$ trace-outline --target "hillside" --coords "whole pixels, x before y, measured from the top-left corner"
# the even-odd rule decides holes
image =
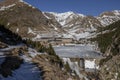
[[[96,41],[98,42],[98,46],[99,46],[101,52],[105,53],[107,49],[111,46],[114,41],[118,40],[119,42],[120,34],[120,21],[118,21],[110,25],[103,28],[99,28],[97,32],[99,33],[101,34],[99,34],[94,38],[91,40]],[[118,46],[120,44],[118,41]]]
[[[100,49],[100,51],[104,53],[103,56],[104,54],[105,58],[100,60],[99,64],[100,66],[100,71],[101,79],[103,80],[107,80],[111,79],[118,80],[120,79],[120,66],[119,68],[120,62],[119,63],[120,57],[120,21],[118,21],[106,27],[101,29],[103,31],[99,31],[101,30],[98,31],[102,33],[96,36],[98,37],[92,39],[92,41],[97,41],[98,45]]]
[[[60,28],[61,26],[60,24],[55,22],[50,19],[46,18],[44,14],[39,10],[31,5],[21,0],[5,0],[0,2],[0,23],[4,25],[8,28],[14,32],[18,33],[20,35],[25,38],[29,37],[30,38],[35,38],[37,35],[42,34],[46,34],[51,33],[51,34],[55,33],[59,35],[59,33],[63,33],[64,31]]]
[[[62,29],[63,29],[69,33],[67,35],[71,36],[76,39],[79,40],[81,38],[83,38],[92,37],[91,33],[97,32],[96,31],[97,29],[103,27],[107,26],[108,25],[112,24],[112,23],[117,21],[120,20],[120,12],[119,10],[116,10],[112,11],[107,11],[102,13],[98,16],[87,15],[76,13],[71,11],[63,13],[47,12],[44,13],[50,18],[55,20],[61,24],[62,25]],[[66,37],[65,35],[62,36]]]
[[[39,40],[42,36],[49,37],[58,37],[69,38],[73,38],[77,40],[84,38],[91,37],[91,33],[93,33],[100,27],[105,27],[105,26],[110,24],[116,21],[120,20],[120,11],[118,10],[106,12],[104,12],[98,16],[85,15],[77,13],[71,11],[63,13],[47,12],[43,12],[31,5],[22,0],[2,0],[4,1],[0,1],[0,23],[8,28],[14,32],[19,34],[23,38],[31,38],[34,40]]]
[[[96,78],[102,80],[120,80],[120,44],[120,10],[108,11],[104,12],[98,16],[85,15],[77,13],[71,11],[63,13],[49,12],[43,12],[31,5],[22,0],[0,0],[0,80],[19,80],[17,79],[24,80],[60,80],[82,80],[87,79],[85,80]],[[55,53],[54,49],[56,49],[48,42],[50,42],[55,46],[57,47],[58,51],[64,55],[68,53],[69,56],[71,55],[79,58],[77,63],[76,59],[72,61],[76,61],[74,62],[70,61],[70,57],[60,58],[60,56]],[[79,71],[81,66],[77,66],[80,64],[84,66],[87,65],[87,70],[92,65],[93,68],[90,69],[94,70],[90,72],[85,70]],[[97,52],[94,48],[98,47],[100,51],[98,55],[98,56],[102,56],[101,57],[96,59]],[[84,65],[84,60],[80,58],[88,59],[88,63],[86,63],[87,61],[86,59]],[[87,56],[88,57],[83,58],[82,54]],[[74,43],[84,43],[82,44],[72,44]],[[83,60],[83,64],[79,63],[82,62],[79,60]],[[89,53],[94,53],[95,57],[91,54]],[[93,60],[94,61],[89,57],[92,56]],[[90,49],[86,46],[89,45]],[[79,53],[82,55],[78,56],[78,54]],[[93,64],[89,63],[93,62]],[[93,45],[90,44],[93,43]],[[95,64],[98,63],[98,65]],[[94,46],[97,45],[99,46]],[[84,49],[87,48],[89,49]]]
[[[8,29],[3,25],[0,25],[0,80],[16,80],[20,79],[25,80],[52,80],[61,80],[65,79],[67,80],[68,78],[72,79],[77,80],[75,76],[74,77],[69,74],[71,73],[67,72],[67,71],[63,64],[61,59],[56,55],[51,45],[49,44],[41,44],[40,42],[36,42],[29,40],[22,40],[20,36],[18,34],[14,33]],[[64,70],[61,69],[64,68]]]
[[[0,42],[3,42],[10,45],[15,45],[19,43],[22,43],[22,38],[17,34],[16,34],[8,29],[7,28],[6,29],[4,25],[0,25]]]

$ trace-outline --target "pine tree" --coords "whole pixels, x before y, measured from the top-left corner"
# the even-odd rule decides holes
[[[51,44],[49,44],[48,53],[50,55],[56,55],[56,54]]]

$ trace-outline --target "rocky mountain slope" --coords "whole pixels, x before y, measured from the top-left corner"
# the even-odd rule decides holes
[[[21,43],[22,39],[20,36],[14,33],[8,29],[3,26],[5,25],[0,25],[0,41],[1,41],[10,45],[15,45],[13,44]]]
[[[73,35],[72,36],[77,38],[77,39],[81,38],[85,38],[89,36],[90,36],[90,34],[98,29],[98,28],[103,27],[104,27],[111,24],[112,23],[117,21],[120,20],[120,11],[118,10],[113,10],[115,11],[104,12],[101,14],[99,15],[101,16],[92,16],[75,13],[70,11],[71,12],[60,13],[48,12],[44,13],[50,18],[55,20],[61,24],[62,25],[62,29],[63,29],[69,33],[69,35]]]
[[[81,38],[93,38],[90,40],[97,42],[101,52],[104,53],[105,58],[99,61],[100,69],[100,76],[101,80],[108,80],[112,79],[115,80],[119,80],[120,78],[120,67],[119,69],[120,63],[119,64],[120,56],[120,11],[118,10],[113,11],[109,12],[105,12],[101,14],[97,17],[91,16],[87,16],[85,15],[72,12],[60,13],[46,12],[42,12],[36,8],[25,2],[21,0],[3,0],[1,1],[0,2],[0,54],[0,79],[4,80],[5,78],[3,77],[13,76],[17,74],[22,74],[21,80],[23,77],[23,73],[19,73],[21,70],[27,70],[25,69],[26,65],[29,69],[34,69],[37,79],[38,79],[38,77],[42,78],[45,80],[64,80],[62,79],[69,80],[73,79],[77,80],[76,75],[72,76],[66,69],[65,67],[66,66],[61,63],[61,59],[56,55],[54,53],[53,49],[51,49],[50,45],[46,47],[39,43],[31,41],[22,41],[22,38],[31,38],[35,40],[39,39],[42,36],[50,37],[57,36],[73,38],[78,40]],[[14,80],[11,77],[5,79],[9,80]],[[39,70],[38,72],[35,71],[40,69],[42,71],[41,74]],[[35,63],[33,64],[27,64],[24,62],[31,63]],[[29,74],[32,70],[28,70]],[[22,45],[18,45],[16,44],[21,44],[22,42]],[[18,70],[18,73],[17,71],[15,72],[14,70]],[[9,68],[7,67],[9,64]],[[18,75],[17,78],[15,79],[18,79]],[[32,78],[30,79],[33,79],[33,75]]]
[[[58,36],[56,37],[62,37],[73,38],[78,40],[81,38],[85,38],[92,35],[90,34],[94,32],[100,27],[105,27],[105,26],[110,24],[114,22],[119,20],[120,18],[120,11],[118,10],[113,11],[109,12],[104,12],[98,16],[92,16],[75,13],[70,11],[68,12],[62,13],[46,12],[42,12],[36,8],[31,5],[27,3],[22,0],[4,0],[0,1],[0,23],[4,25],[8,28],[14,32],[19,34],[20,35],[24,38],[33,38],[35,41],[43,36],[50,37]]]
[[[108,80],[112,79],[115,80],[119,80],[120,78],[120,69],[119,65],[120,67],[120,61],[119,63],[120,57],[120,20],[102,29],[103,32],[105,32],[96,36],[98,37],[93,38],[92,41],[97,41],[98,45],[100,49],[100,51],[104,53],[103,56],[104,54],[105,58],[101,60],[100,61],[99,66],[100,64],[100,73],[102,80]]]
[[[45,16],[41,11],[27,3],[21,0],[4,0],[0,2],[0,22],[1,24],[6,25],[6,27],[22,36],[23,37],[35,37],[39,34],[45,33],[46,34],[51,34],[55,33],[59,35],[59,33],[61,33],[65,32],[61,29],[61,25],[60,24],[53,21],[54,20],[49,19],[46,17]]]
[[[28,80],[61,80],[65,79],[65,80],[69,79],[78,80],[75,76],[76,75],[72,76],[71,75],[66,69],[63,64],[61,59],[56,55],[51,45],[46,44],[42,45],[40,42],[36,42],[29,40],[22,40],[20,36],[15,33],[14,33],[2,25],[0,25],[0,80],[19,80],[17,79]]]

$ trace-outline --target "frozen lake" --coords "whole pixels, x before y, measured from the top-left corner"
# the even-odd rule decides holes
[[[98,58],[102,57],[101,53],[97,51],[94,50],[94,46],[92,45],[76,45],[72,46],[54,46],[54,49],[57,55],[60,55],[58,56],[65,58],[63,57],[74,58]]]

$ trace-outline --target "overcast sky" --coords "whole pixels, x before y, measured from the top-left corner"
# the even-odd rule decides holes
[[[63,12],[72,11],[78,13],[84,14],[87,15],[91,15],[96,16],[105,11],[120,10],[120,0],[23,0],[38,8],[42,11],[54,12],[58,12],[62,13]]]

